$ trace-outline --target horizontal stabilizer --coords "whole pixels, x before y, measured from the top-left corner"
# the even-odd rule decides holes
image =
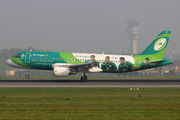
[[[166,61],[168,60],[164,60],[160,61],[156,61],[150,62],[152,64],[156,64],[161,63]]]

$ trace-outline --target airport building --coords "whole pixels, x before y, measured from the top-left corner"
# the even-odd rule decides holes
[[[14,76],[15,71],[13,70],[10,70],[6,71],[6,76]]]
[[[128,28],[126,30],[126,34],[127,32],[129,43],[130,41],[129,50],[130,54],[137,54],[137,38],[138,34],[140,31],[138,25],[139,25],[139,21],[135,20],[131,19],[133,20],[127,20]]]

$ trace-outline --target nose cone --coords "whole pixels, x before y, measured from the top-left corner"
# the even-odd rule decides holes
[[[9,58],[6,62],[9,66],[18,68],[22,68],[26,69],[26,67],[24,67],[15,63],[10,59]]]
[[[5,62],[9,65],[12,66],[13,62],[9,59]]]

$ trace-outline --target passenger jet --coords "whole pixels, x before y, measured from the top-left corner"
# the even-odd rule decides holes
[[[33,69],[48,70],[52,70],[55,77],[60,77],[72,75],[78,73],[82,73],[81,81],[86,81],[87,79],[86,73],[98,72],[105,73],[120,73],[118,69],[111,71],[102,70],[101,67],[104,61],[106,56],[108,56],[109,57],[111,62],[112,62],[118,67],[120,64],[119,58],[123,57],[127,61],[131,63],[137,67],[138,68],[131,70],[133,71],[127,71],[125,72],[130,72],[142,70],[144,69],[139,69],[140,63],[144,62],[145,58],[149,58],[149,64],[152,64],[151,68],[153,68],[158,67],[174,63],[173,62],[173,61],[169,59],[165,59],[163,58],[165,53],[171,32],[172,31],[162,31],[152,42],[141,54],[137,55],[123,55],[109,54],[81,53],[74,53],[52,52],[48,52],[32,51],[32,50],[24,52],[18,53],[14,56],[6,61],[7,64],[13,67],[25,69],[27,69],[28,73],[25,78],[29,79],[30,77],[30,70]],[[91,62],[85,63],[85,61],[89,60],[91,56],[91,55],[95,56],[95,62]]]

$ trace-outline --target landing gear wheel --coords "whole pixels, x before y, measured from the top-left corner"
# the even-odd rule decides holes
[[[28,75],[26,75],[26,79],[29,79],[31,77]]]
[[[82,76],[81,79],[82,83],[83,82],[87,81],[87,76]]]
[[[30,73],[31,69],[27,69],[27,73],[28,72],[26,76],[26,79],[29,79],[30,77]]]
[[[87,76],[85,74],[84,76],[86,79],[87,81]]]

